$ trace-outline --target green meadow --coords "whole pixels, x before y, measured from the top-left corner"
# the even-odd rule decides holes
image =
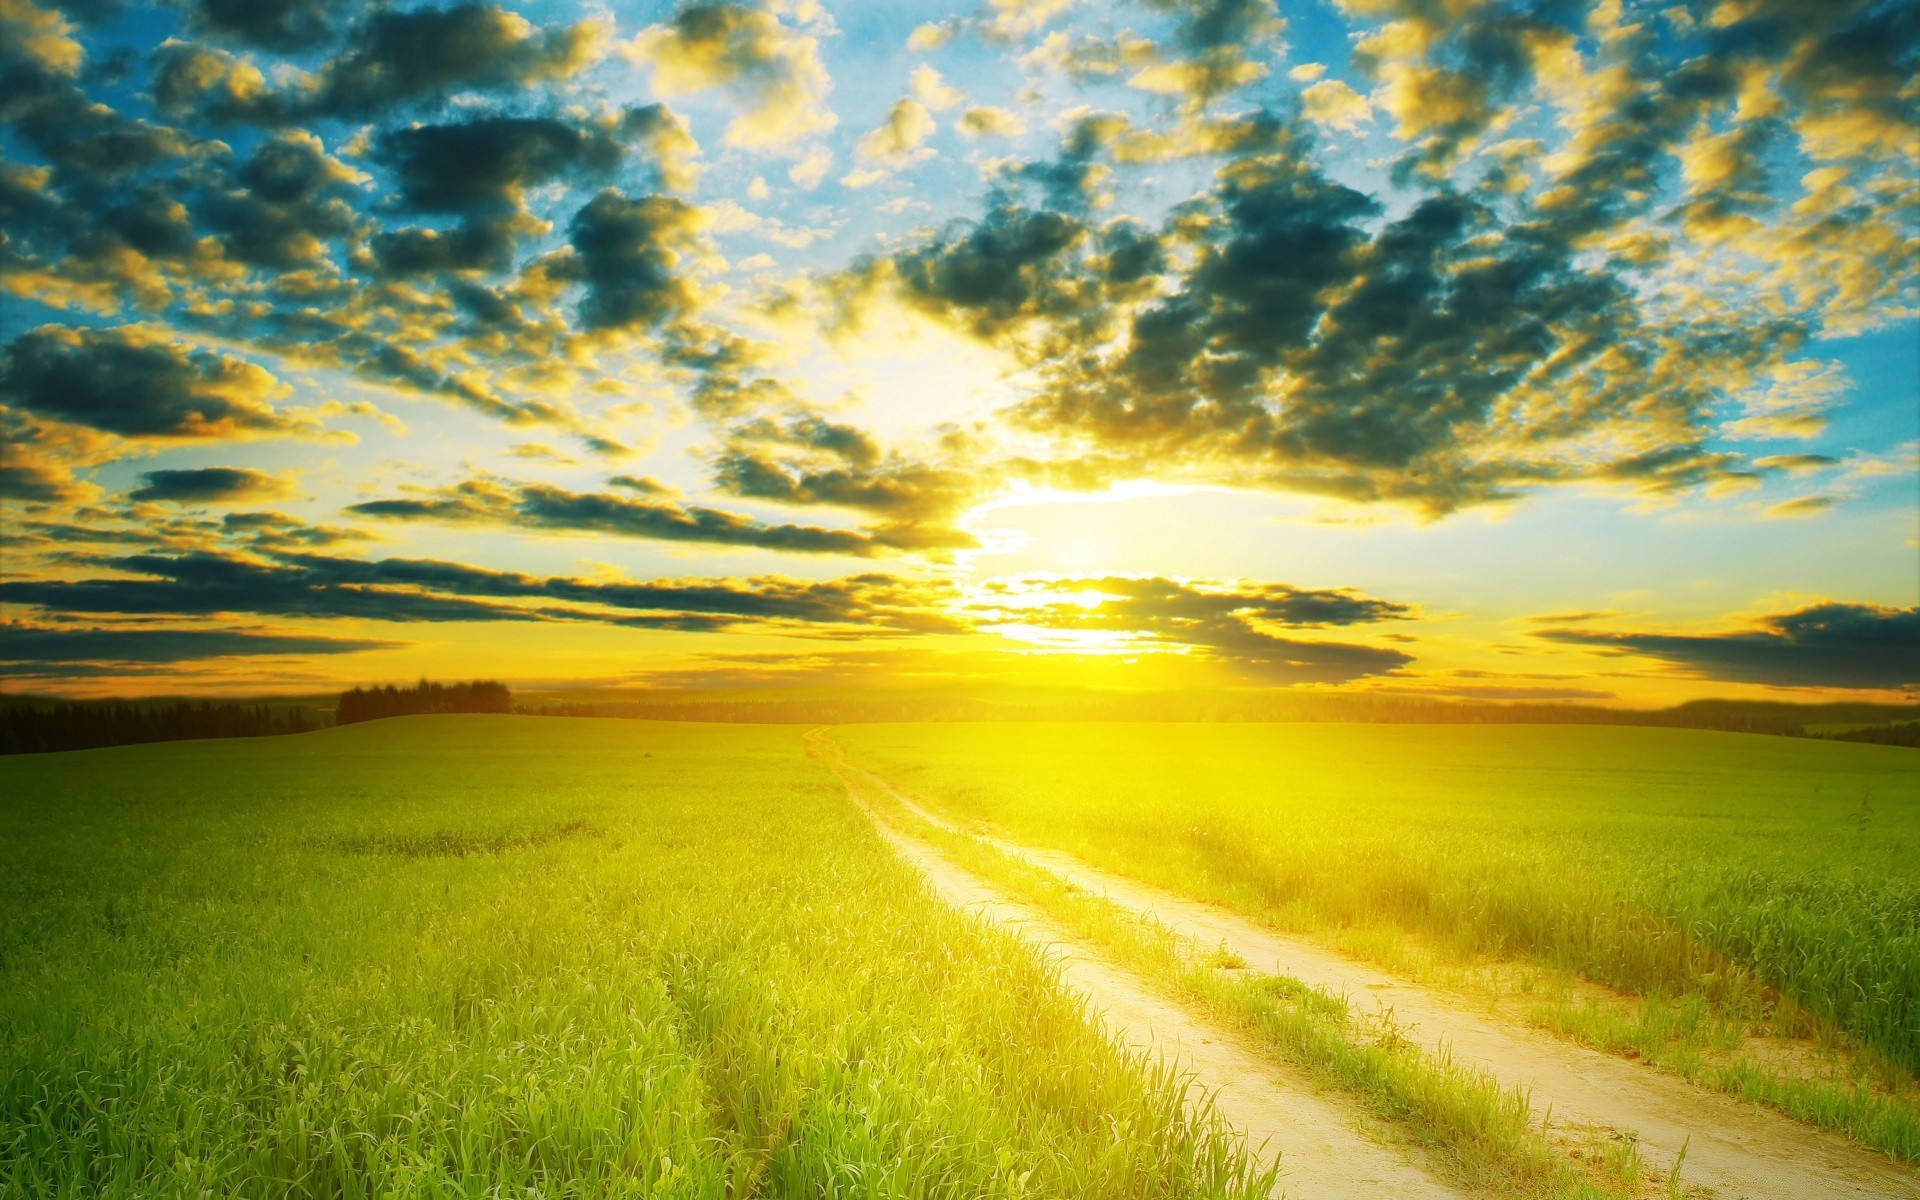
[[[1242,912],[1280,930],[1303,933],[1412,977],[1482,996],[1567,1036],[1648,1060],[1912,1160],[1920,1150],[1920,755],[1902,748],[1689,730],[1539,726],[1304,724],[1007,724],[847,725],[832,735],[852,756],[944,816]]]
[[[1112,1047],[1051,969],[1018,944],[931,899],[826,771],[803,756],[800,728],[446,716],[381,722],[292,737],[177,743],[6,759],[0,772],[0,1196],[452,1196],[1239,1197],[1266,1194],[1266,1182],[1214,1121],[1186,1114],[1179,1080]]]
[[[1187,1109],[1182,1076],[1115,1047],[1054,965],[927,892],[824,760],[809,757],[804,726],[445,715],[378,721],[295,736],[166,743],[0,760],[0,1196],[1089,1197],[1246,1198],[1269,1193],[1264,1161],[1206,1112]],[[1920,1160],[1920,755],[1893,747],[1681,730],[1529,725],[926,724],[834,726],[830,742],[949,820],[1229,907],[1526,1021],[1779,1109],[1907,1161]],[[1476,1195],[1642,1196],[1637,1169],[1563,1157],[1523,1097],[1367,1026],[1340,1000],[1278,977],[1242,977],[1031,865],[898,812],[886,817],[1204,1017],[1355,1102]]]

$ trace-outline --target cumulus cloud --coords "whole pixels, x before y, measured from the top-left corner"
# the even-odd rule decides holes
[[[250,468],[230,467],[206,467],[183,469],[163,469],[142,473],[144,484],[127,495],[130,500],[182,504],[197,504],[258,501],[283,497],[291,491],[291,484],[283,478]]]
[[[1592,647],[1608,655],[1652,658],[1672,665],[1693,676],[1725,682],[1750,683],[1785,688],[1893,689],[1920,686],[1920,607],[1901,608],[1842,602],[1830,602],[1761,617],[1744,628],[1705,633],[1559,628],[1537,631],[1535,636],[1558,643]]]
[[[863,430],[804,411],[790,414],[784,419],[761,418],[732,427],[713,461],[714,484],[733,495],[797,506],[826,506],[862,511],[881,523],[869,532],[883,545],[924,550],[966,548],[975,540],[952,524],[962,511],[985,496],[998,482],[993,473],[972,464],[920,460],[895,452],[886,452]]]
[[[1372,118],[1372,111],[1368,101],[1343,81],[1328,78],[1312,84],[1302,91],[1302,110],[1307,119],[1327,129],[1351,132]]]
[[[1016,137],[1025,133],[1026,127],[1017,114],[1006,108],[995,106],[973,106],[965,109],[956,126],[964,136],[974,139],[993,137]]]
[[[744,98],[749,108],[729,125],[724,136],[727,145],[756,150],[779,150],[833,128],[838,120],[825,101],[833,84],[819,56],[817,39],[786,28],[769,10],[733,2],[694,3],[680,9],[670,21],[647,28],[620,49],[629,60],[652,67],[655,93],[672,96],[723,87]]]
[[[193,0],[188,10],[190,27],[205,34],[281,52],[297,51],[319,45],[333,38],[340,16],[361,7],[360,0]]]
[[[17,336],[0,355],[0,401],[26,412],[131,438],[178,440],[231,439],[309,433],[312,423],[277,412],[270,402],[288,391],[272,374],[251,362],[184,344],[142,327],[96,330],[47,324]]]
[[[891,165],[899,165],[912,160],[935,130],[936,125],[925,104],[911,96],[897,101],[890,109],[884,122],[861,138],[856,150],[863,159]]]
[[[463,222],[450,232],[413,227],[383,232],[371,240],[372,255],[389,274],[413,274],[476,269],[499,271],[509,268],[518,239],[545,229],[524,211],[525,191],[562,179],[575,183],[605,178],[625,161],[628,140],[678,127],[663,122],[657,106],[596,123],[561,119],[493,116],[440,125],[414,125],[380,134],[373,155],[394,172],[401,206],[417,213],[459,215]]]
[[[257,68],[222,51],[170,40],[155,51],[152,66],[154,96],[165,110],[177,113],[200,112],[215,120],[276,123],[321,117],[350,118],[376,116],[402,104],[433,101],[466,91],[509,89],[575,76],[605,55],[609,30],[597,19],[542,30],[517,14],[485,3],[466,3],[443,8],[378,9],[350,31],[338,53],[287,86],[272,86]]]
[[[701,222],[697,208],[675,198],[657,195],[634,199],[610,188],[599,193],[576,214],[567,232],[574,256],[566,270],[586,284],[586,296],[580,307],[581,322],[590,329],[647,327],[690,309],[696,298],[691,284],[677,269],[692,247]]]

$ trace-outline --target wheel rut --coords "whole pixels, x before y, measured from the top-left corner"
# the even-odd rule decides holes
[[[1356,1013],[1389,1013],[1403,1035],[1529,1093],[1532,1108],[1560,1124],[1570,1123],[1634,1137],[1644,1158],[1663,1174],[1684,1152],[1683,1179],[1727,1200],[1920,1199],[1920,1174],[1840,1137],[1689,1083],[1648,1066],[1613,1057],[1480,1012],[1457,1000],[1298,939],[1274,932],[1228,911],[1088,866],[1065,853],[1029,847],[961,828],[929,811],[880,776],[855,762],[823,735],[819,740],[828,759],[938,828],[965,834],[1052,873],[1069,883],[1147,916],[1200,946],[1223,945],[1256,969],[1283,975],[1347,1000]]]

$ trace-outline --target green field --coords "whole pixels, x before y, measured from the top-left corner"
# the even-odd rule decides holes
[[[1920,1060],[1920,755],[1898,748],[1686,730],[1539,726],[1050,724],[848,725],[832,734],[854,757],[948,816],[1242,911],[1280,929],[1304,932],[1418,978],[1521,996],[1533,1020],[1611,1049],[1634,1053],[1911,1158],[1920,1154],[1920,1105],[1912,1081]]]
[[[292,737],[145,745],[0,761],[0,1196],[448,1196],[1253,1197],[1267,1182],[1239,1140],[1182,1107],[1183,1081],[1112,1046],[1052,965],[928,895],[825,763],[807,756],[802,727],[470,716],[388,720]],[[1920,756],[1899,748],[1678,730],[1527,726],[1087,724],[841,725],[830,741],[947,817],[1240,910],[1431,984],[1486,996],[1494,1009],[1766,1103],[1909,1161],[1919,1159]],[[1162,933],[971,838],[913,824],[904,811],[888,818],[1029,903],[1167,994],[1348,1098],[1476,1195],[1644,1195],[1633,1171],[1562,1158],[1523,1097],[1377,1032],[1337,998],[1188,955]]]
[[[1050,970],[1017,944],[932,901],[824,770],[801,754],[799,728],[447,716],[383,722],[288,738],[168,744],[6,759],[0,774],[0,1196],[972,1196],[1233,1197],[1265,1194],[1237,1143],[1183,1113],[1176,1080],[1111,1048]]]

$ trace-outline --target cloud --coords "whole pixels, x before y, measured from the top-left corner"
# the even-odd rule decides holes
[[[874,515],[884,523],[869,531],[879,543],[895,547],[931,550],[972,547],[975,538],[952,525],[962,511],[989,493],[999,483],[996,473],[975,464],[929,462],[883,451],[865,431],[799,411],[783,421],[764,417],[733,427],[713,461],[713,480],[719,488],[737,496],[799,506],[826,506],[853,509]]]
[[[241,501],[250,502],[281,497],[289,494],[291,487],[287,480],[250,468],[226,467],[208,467],[188,469],[164,469],[142,473],[144,485],[128,494],[128,498],[135,501],[199,504]]]
[[[676,198],[654,195],[635,200],[611,188],[600,192],[576,214],[567,232],[574,254],[572,270],[586,284],[587,294],[580,307],[581,322],[589,329],[645,328],[694,307],[696,296],[691,284],[676,269],[690,251],[700,224],[698,210]]]
[[[620,49],[627,60],[652,67],[654,92],[670,97],[721,86],[743,96],[751,106],[729,125],[723,137],[727,145],[751,150],[782,151],[810,136],[827,132],[838,123],[825,101],[832,85],[813,38],[788,30],[771,11],[742,4],[714,2],[687,4],[669,22],[648,27]]]
[[[861,138],[857,146],[857,153],[864,160],[895,166],[912,161],[920,154],[922,145],[935,131],[936,125],[925,104],[911,96],[897,101],[890,109],[884,122]]]
[[[150,330],[132,326],[100,330],[47,324],[17,336],[0,355],[0,401],[27,412],[131,438],[166,440],[240,439],[309,433],[316,427],[309,421],[276,412],[268,402],[287,391],[267,370],[244,360],[189,346]]]
[[[942,586],[872,573],[824,581],[780,577],[669,579],[643,583],[536,576],[426,559],[362,559],[281,552],[266,561],[221,554],[133,555],[96,561],[115,576],[57,580],[0,580],[0,601],[71,613],[200,616],[246,613],[285,617],[340,618],[406,623],[463,621],[580,622],[704,632],[754,625],[787,632],[949,633],[961,627],[943,611],[949,594]]]
[[[1894,689],[1920,685],[1920,607],[1902,608],[1842,602],[1830,602],[1757,618],[1748,628],[1701,634],[1581,629],[1537,630],[1534,636],[1561,643],[1594,647],[1608,654],[1653,658],[1679,667],[1691,675],[1715,680],[1787,688]]]
[[[203,190],[194,200],[192,210],[206,226],[220,235],[224,251],[235,260],[255,266],[284,270],[319,264],[325,259],[327,242],[353,232],[360,219],[351,202],[365,176],[327,154],[317,136],[301,131],[277,134],[260,144],[243,164]]]
[[[944,111],[965,101],[965,94],[945,83],[939,71],[927,64],[921,64],[910,74],[909,89],[911,96],[933,111]]]
[[[1006,108],[994,106],[972,106],[963,111],[956,126],[962,135],[971,139],[978,139],[990,137],[1016,137],[1026,133],[1026,127],[1017,114]]]
[[[1298,638],[1275,630],[1354,625],[1401,619],[1412,614],[1408,606],[1344,590],[1297,589],[1284,584],[1178,580],[1136,576],[1044,577],[997,579],[976,590],[970,615],[979,626],[1018,636],[1061,634],[1094,634],[1120,638],[1119,647],[1190,652],[1227,662],[1242,672],[1271,683],[1339,683],[1391,672],[1413,661],[1410,655],[1390,648]]]
[[[925,23],[916,27],[909,36],[906,44],[908,49],[919,52],[927,52],[940,48],[952,38],[954,31],[954,25],[950,23]]]
[[[213,120],[278,123],[322,117],[357,118],[377,116],[405,103],[435,101],[461,92],[520,88],[534,83],[572,77],[602,58],[609,29],[594,19],[542,30],[516,14],[486,3],[464,3],[443,8],[377,9],[349,32],[339,53],[284,87],[270,87],[257,69],[222,52],[170,39],[153,54],[153,95],[164,110],[180,114],[197,110]]]
[[[1372,110],[1367,101],[1343,81],[1328,78],[1312,84],[1302,91],[1302,112],[1307,119],[1326,129],[1353,132],[1363,123],[1372,120]]]
[[[1769,506],[1760,513],[1763,519],[1774,520],[1811,518],[1831,510],[1840,503],[1840,498],[1832,495],[1808,495],[1785,500]]]
[[[144,628],[91,628],[39,627],[11,622],[0,624],[0,663],[54,665],[93,663],[180,663],[206,659],[265,656],[286,657],[339,654],[401,648],[402,642],[237,630],[215,630],[174,627]]]
[[[1009,205],[995,209],[973,226],[945,232],[925,246],[896,256],[890,263],[909,302],[921,310],[964,327],[981,339],[991,339],[1015,326],[1043,317],[1070,318],[1091,298],[1075,285],[1069,252],[1083,240],[1085,228],[1077,219],[1056,212],[1027,210]]]
[[[450,124],[410,126],[381,133],[375,142],[374,157],[392,170],[399,189],[398,203],[416,213],[461,215],[463,222],[452,231],[410,228],[382,232],[371,241],[372,254],[387,273],[401,275],[477,269],[500,271],[509,268],[518,239],[546,228],[525,213],[524,192],[559,179],[571,182],[605,178],[625,161],[628,140],[678,127],[664,121],[657,108],[630,111],[619,119],[585,123],[553,118],[490,116]]]
[[[73,448],[41,444],[49,430],[37,423],[0,410],[0,498],[24,504],[71,504],[85,502],[98,494],[100,490],[92,484],[80,482],[74,475],[74,463],[64,460]],[[79,456],[83,461],[95,456],[83,451]],[[94,435],[85,435],[82,440],[90,440]]]
[[[467,213],[486,208],[520,208],[524,189],[570,174],[605,175],[621,164],[626,149],[613,130],[552,118],[488,116],[451,124],[409,126],[382,132],[375,142],[375,157],[393,170],[403,203],[420,212]]]
[[[608,493],[575,493],[552,485],[473,479],[420,496],[371,501],[348,506],[351,513],[389,520],[498,525],[527,530],[590,533],[654,540],[755,547],[796,553],[872,555],[888,547],[884,540],[860,531],[762,522],[741,514],[653,499],[633,499]]]
[[[360,0],[192,0],[189,9],[189,26],[199,32],[285,53],[310,48],[331,40],[336,31],[335,24],[343,12],[360,7]]]

